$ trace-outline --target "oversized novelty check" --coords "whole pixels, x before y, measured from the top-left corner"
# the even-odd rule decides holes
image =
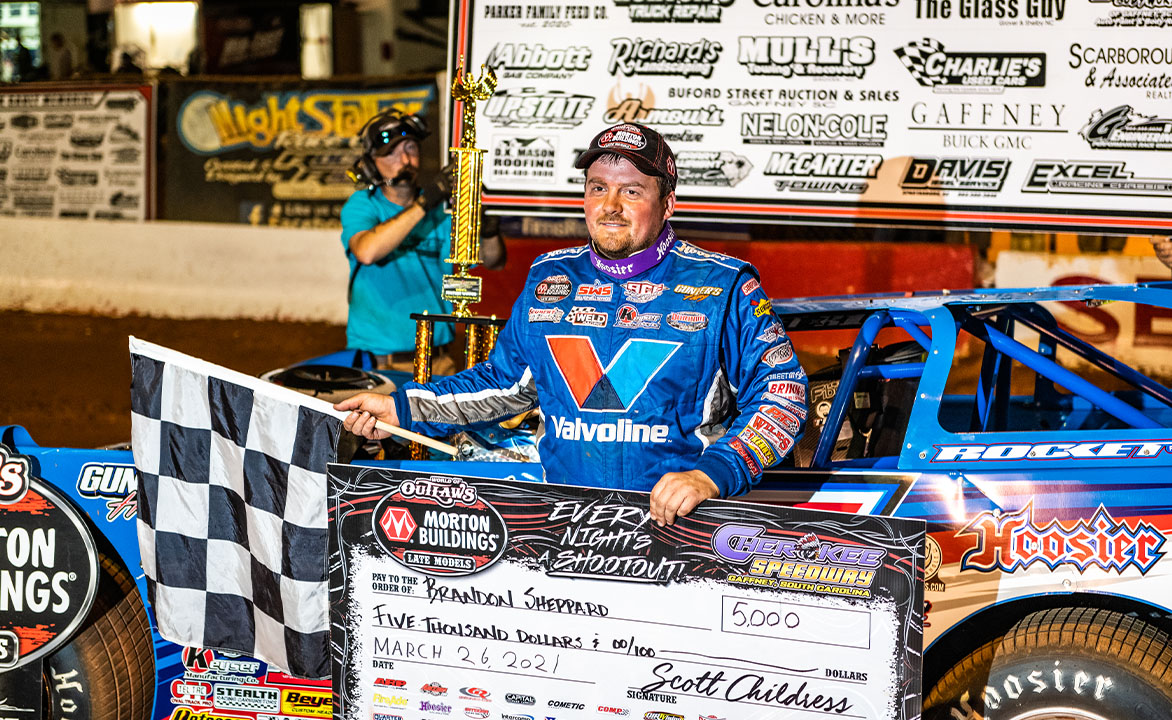
[[[607,715],[650,720],[712,718],[738,720],[829,717],[902,720],[919,714],[924,535],[923,522],[709,500],[673,526],[659,527],[649,519],[647,494],[337,465],[331,465],[331,595],[336,717],[357,720],[404,718],[596,718]]]

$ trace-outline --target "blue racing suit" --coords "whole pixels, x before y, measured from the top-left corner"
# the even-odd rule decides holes
[[[699,469],[710,475],[724,497],[747,492],[767,467],[777,464],[794,446],[806,415],[806,377],[760,283],[756,270],[748,263],[682,242],[666,225],[657,264],[631,278],[614,277],[600,268],[588,245],[539,255],[488,360],[460,373],[423,385],[405,383],[394,396],[402,427],[428,435],[449,435],[464,428],[498,421],[539,406],[545,429],[537,445],[547,482],[649,491],[665,472]]]

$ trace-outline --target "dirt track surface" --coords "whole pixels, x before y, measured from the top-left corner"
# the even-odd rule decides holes
[[[98,447],[130,440],[130,370],[127,336],[132,335],[253,376],[301,360],[344,348],[345,327],[321,323],[287,323],[232,320],[169,320],[137,317],[115,318],[0,311],[0,333],[4,349],[0,357],[0,425],[22,424],[40,446]]]

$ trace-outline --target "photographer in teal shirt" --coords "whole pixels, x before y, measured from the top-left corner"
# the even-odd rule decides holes
[[[412,370],[415,326],[410,313],[448,314],[453,308],[441,298],[442,275],[452,272],[445,260],[449,253],[451,218],[442,208],[451,191],[451,170],[446,168],[425,182],[419,183],[420,142],[429,134],[422,118],[393,109],[374,116],[361,131],[363,153],[355,164],[354,173],[365,186],[354,192],[342,208],[342,241],[350,264],[349,311],[347,327],[347,348],[372,352],[379,369]],[[494,269],[504,266],[505,252],[498,225],[490,215],[482,223],[481,254],[483,266]],[[434,335],[433,373],[447,374],[455,370],[455,364],[443,347],[453,339],[449,324],[437,323]]]

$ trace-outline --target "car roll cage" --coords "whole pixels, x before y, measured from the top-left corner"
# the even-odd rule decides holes
[[[975,394],[971,426],[982,432],[995,432],[1008,426],[1013,360],[1036,373],[1034,400],[1054,407],[1061,403],[1056,383],[1091,406],[1077,411],[1082,418],[1095,408],[1133,429],[1155,429],[1169,427],[1130,403],[1055,362],[1056,350],[1060,346],[1081,360],[1138,390],[1172,410],[1172,389],[1112,357],[1060,326],[1050,311],[1037,303],[1045,301],[1081,301],[1094,305],[1118,299],[1172,308],[1172,283],[1152,283],[1127,286],[1075,286],[1013,290],[976,290],[959,293],[940,292],[906,296],[889,295],[866,298],[826,298],[775,301],[775,308],[788,332],[818,329],[860,329],[844,362],[841,376],[814,451],[811,467],[850,466],[857,462],[831,460],[841,426],[860,380],[872,377],[885,380],[922,378],[928,370],[926,362],[868,363],[879,332],[891,326],[905,331],[927,356],[940,353],[942,344],[954,350],[957,333],[962,329],[986,343]],[[1038,350],[1032,349],[1013,337],[1016,323],[1039,334]],[[951,357],[947,365],[934,365],[943,374],[934,385],[942,390],[951,366]],[[940,339],[942,329],[950,331],[949,342],[935,344],[925,327]],[[941,322],[943,308],[951,317],[951,323]],[[944,434],[936,412],[936,434]],[[933,393],[919,393],[920,400]],[[891,460],[874,465],[890,466]],[[942,395],[934,394],[938,404]]]

